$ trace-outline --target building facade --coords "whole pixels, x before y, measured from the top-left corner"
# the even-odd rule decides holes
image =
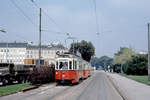
[[[12,43],[0,43],[0,63],[9,63],[20,64],[24,64],[24,59],[38,59],[39,57],[38,45],[26,43],[25,42],[21,43],[14,42]],[[69,51],[61,45],[57,45],[53,46],[49,45],[42,45],[41,48],[41,59],[42,59],[46,60],[49,64],[54,63],[55,63],[56,53],[57,51],[64,52]]]

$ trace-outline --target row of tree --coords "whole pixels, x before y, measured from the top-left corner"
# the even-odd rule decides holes
[[[109,67],[115,71],[113,72],[118,72],[118,73],[122,72],[127,74],[138,75],[146,75],[148,74],[148,70],[147,65],[148,59],[147,55],[145,55],[137,54],[134,49],[125,47],[121,47],[119,51],[114,55],[114,59],[107,56],[103,56],[99,58],[97,57],[91,57],[95,55],[95,49],[92,43],[84,40],[80,41],[82,42],[76,43],[72,43],[71,45],[70,52],[76,54],[78,50],[80,52],[83,59],[89,62],[91,62],[91,65],[96,67],[96,69],[108,69],[108,66],[111,66]]]
[[[134,49],[125,47],[121,47],[119,51],[115,54],[114,59],[113,65],[112,66],[115,72],[119,72],[117,73],[122,72],[127,74],[138,75],[146,75],[148,74],[147,65],[148,59],[147,55],[137,54],[136,53]]]
[[[91,61],[91,65],[96,67],[96,69],[107,69],[109,65],[110,66],[111,66],[113,62],[113,58],[111,58],[107,56],[103,56],[99,58],[97,57],[92,57]]]

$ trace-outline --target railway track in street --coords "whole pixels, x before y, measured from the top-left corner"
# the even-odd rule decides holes
[[[95,71],[93,75],[92,73],[92,76],[79,83],[80,84],[69,86],[71,85],[57,85],[55,84],[47,85],[43,87],[23,93],[22,92],[15,94],[10,95],[8,96],[0,97],[0,100],[36,100],[123,100],[123,99],[116,90],[111,83],[107,76],[104,72],[97,71],[96,73]]]

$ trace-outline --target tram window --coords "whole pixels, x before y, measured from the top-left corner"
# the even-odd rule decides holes
[[[79,63],[76,61],[76,69],[78,70]]]
[[[56,63],[56,69],[58,69],[58,60]]]
[[[72,69],[72,61],[69,61],[69,69]]]
[[[79,69],[80,71],[82,67],[81,62],[80,60],[79,62]]]
[[[77,69],[77,61],[75,61],[75,69]]]
[[[73,69],[74,71],[75,62],[73,59]]]
[[[60,62],[59,68],[60,70],[63,66],[63,62]]]
[[[64,70],[68,69],[68,62],[60,62],[59,67],[59,69],[64,69]]]

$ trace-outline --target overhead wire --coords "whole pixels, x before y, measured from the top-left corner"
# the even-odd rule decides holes
[[[19,13],[23,13],[22,14],[33,26],[37,28],[37,26],[33,21],[21,8],[22,7],[19,7],[17,3],[13,0],[10,0],[10,2],[21,12]]]
[[[45,10],[44,11],[42,7],[42,11],[44,15],[45,14],[47,16],[48,20],[54,24],[55,24],[55,25],[60,31],[61,32],[49,30],[43,30],[42,28],[42,31],[56,33],[57,34],[61,34],[62,36],[62,34],[67,36],[68,37],[72,34],[69,33],[64,31],[64,29],[61,29],[63,28],[59,26],[52,17],[48,14],[47,14]],[[41,8],[41,7],[37,5],[37,4],[34,0],[30,0],[35,7],[39,9]],[[66,43],[65,42],[65,44],[66,44]]]
[[[59,34],[64,34],[68,36],[69,33],[65,32],[55,21],[52,17],[47,14],[45,10],[42,9],[43,14],[45,14],[49,20],[50,21],[55,24],[55,25],[60,31],[61,32],[49,30],[43,30],[41,31],[51,32]],[[39,26],[37,25],[33,22],[33,21],[24,11],[14,0],[10,0],[10,1],[19,11],[33,26],[37,28]],[[35,2],[34,0],[30,0],[34,5],[36,8],[40,8]]]
[[[95,19],[96,25],[97,35],[101,34],[100,33],[99,26],[99,22],[98,18],[97,9],[96,0],[93,0],[94,8]]]
[[[36,28],[38,28],[38,24],[37,26],[34,22],[24,11],[15,1],[16,0],[10,0],[10,1],[18,10],[31,24]],[[17,34],[15,35],[16,34],[12,34],[16,36],[15,37],[19,38],[18,39],[20,38],[24,40],[27,40],[22,36]]]
[[[55,24],[55,26],[62,32],[58,32],[60,33],[67,34],[56,22],[50,15],[46,13],[46,11],[42,9],[43,14],[44,14],[48,17],[49,21],[50,21]],[[41,7],[38,6],[37,3],[36,4],[34,0],[30,0],[36,8],[40,9]],[[57,31],[56,33],[58,33]]]
[[[38,24],[37,26],[33,21],[22,9],[14,0],[10,0],[10,1],[19,11],[33,26],[37,28],[38,28]],[[51,32],[58,34],[62,34],[63,33],[64,35],[64,32],[59,32],[50,30],[46,30],[48,32],[48,31]],[[56,24],[58,28],[58,26],[57,23],[51,18],[51,22],[52,20],[54,24],[55,22],[55,26]],[[34,5],[38,8],[40,8],[35,2]],[[46,12],[44,11],[42,12],[46,14]],[[42,31],[46,31],[44,30],[42,30]],[[32,0],[32,1],[33,1],[34,0]],[[47,16],[48,16],[48,15],[47,14]],[[59,28],[60,30],[60,27]],[[62,31],[62,30],[61,29],[61,31]]]

